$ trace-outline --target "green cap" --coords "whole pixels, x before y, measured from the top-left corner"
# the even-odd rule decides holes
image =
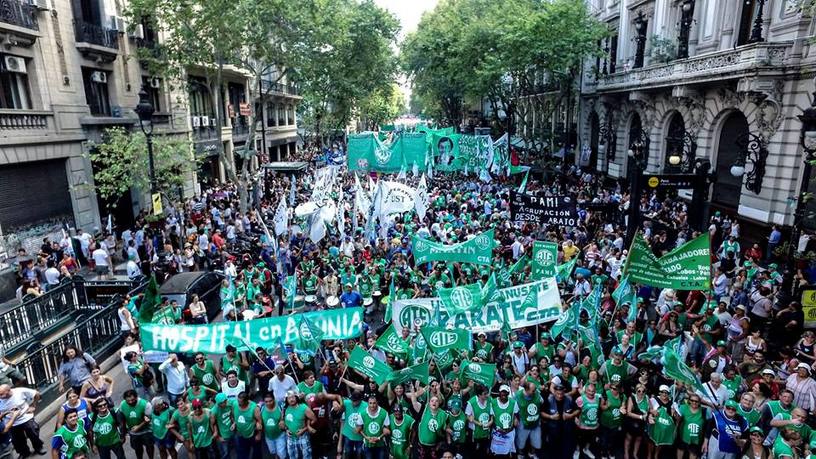
[[[451,411],[456,411],[461,410],[462,404],[460,400],[458,399],[454,399],[449,402],[449,406]]]
[[[751,433],[759,433],[764,435],[763,429],[758,426],[754,426],[749,429],[750,434]]]
[[[215,400],[216,404],[219,404],[223,402],[227,401],[227,396],[223,393],[218,393],[217,395],[216,393]]]
[[[769,263],[769,268],[772,269],[777,269],[778,267],[779,266],[775,263],[771,263],[770,265]]]
[[[726,400],[725,407],[728,408],[732,408],[737,409],[738,407],[738,405],[736,401],[732,400],[728,400],[727,402]]]
[[[551,337],[550,333],[548,332],[544,332],[540,334],[540,339],[550,339]]]
[[[725,347],[727,345],[725,340],[720,340],[715,344],[719,347],[720,346]]]
[[[517,349],[519,348],[523,348],[524,346],[524,344],[520,341],[515,341],[513,344],[513,348]]]

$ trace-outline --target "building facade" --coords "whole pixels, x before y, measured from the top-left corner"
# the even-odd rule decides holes
[[[795,1],[781,0],[588,0],[595,16],[609,27],[610,37],[601,43],[605,54],[587,66],[582,83],[578,132],[581,145],[592,151],[592,168],[616,178],[625,178],[634,169],[626,154],[637,137],[643,140],[648,154],[646,171],[653,173],[685,172],[683,165],[670,164],[669,157],[678,156],[692,164],[701,157],[710,161],[717,180],[709,187],[711,210],[720,210],[758,224],[792,225],[795,203],[804,167],[798,115],[811,105],[816,47],[812,48],[814,20],[801,12]]]
[[[128,225],[140,210],[151,207],[147,190],[132,190],[113,207],[95,194],[94,169],[105,165],[92,165],[88,154],[107,128],[119,126],[136,133],[141,130],[134,110],[139,100],[139,92],[144,86],[156,111],[153,121],[155,135],[175,135],[192,141],[191,159],[199,165],[179,193],[186,197],[193,196],[200,184],[227,180],[219,153],[232,160],[249,135],[248,119],[259,92],[252,90],[249,74],[233,67],[225,68],[222,88],[224,121],[217,127],[211,91],[198,68],[187,68],[187,81],[181,84],[154,77],[138,59],[139,51],[154,48],[163,38],[144,24],[126,24],[122,16],[127,0],[0,0],[0,159],[0,235],[37,224],[63,223],[88,231],[103,227],[109,213],[120,229]],[[264,118],[256,127],[257,144],[255,150],[273,160],[296,152],[296,107],[300,99],[294,86],[278,81],[266,92]],[[255,156],[250,159],[253,168],[266,159]]]

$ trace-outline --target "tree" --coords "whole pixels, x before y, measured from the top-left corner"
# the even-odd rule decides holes
[[[378,126],[392,121],[406,110],[403,94],[398,85],[392,84],[383,88],[379,88],[362,100],[357,108],[357,114],[362,130],[375,130]]]
[[[94,178],[97,194],[104,200],[115,203],[132,188],[143,190],[150,190],[148,159],[146,137],[140,133],[132,133],[120,127],[105,129],[102,143],[92,145],[90,159],[97,169]],[[190,142],[176,137],[157,135],[153,137],[153,149],[156,190],[164,196],[171,199],[177,199],[176,191],[183,187],[185,179],[192,173],[195,162],[191,160],[192,152]]]

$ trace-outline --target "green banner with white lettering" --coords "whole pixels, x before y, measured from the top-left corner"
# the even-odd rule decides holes
[[[677,290],[702,290],[710,288],[710,270],[711,262],[709,233],[705,233],[677,248],[660,258],[656,257],[643,237],[638,232],[634,237],[623,273],[630,281],[660,288],[671,288]]]
[[[392,369],[387,364],[376,359],[368,352],[364,350],[359,346],[356,346],[350,354],[349,361],[349,367],[366,376],[374,381],[378,384],[383,384],[392,373]]]
[[[477,362],[472,362],[464,361],[461,366],[460,370],[462,379],[467,380],[472,380],[475,382],[483,384],[488,388],[492,387],[494,382],[496,370],[496,365],[492,364]]]
[[[441,327],[424,326],[420,330],[429,349],[434,353],[440,353],[451,349],[458,350],[470,350],[472,343],[472,336],[470,331],[465,329],[448,329]]]
[[[535,241],[533,246],[532,267],[532,279],[538,279],[552,277],[556,277],[556,270],[558,250],[558,244],[553,242]]]
[[[421,238],[415,235],[412,240],[413,253],[415,264],[436,261],[457,262],[491,266],[493,248],[495,247],[494,230],[482,233],[471,239],[460,243],[449,245],[438,243]]]
[[[202,352],[206,354],[223,354],[227,345],[231,344],[240,349],[249,345],[254,350],[257,346],[268,348],[279,343],[279,337],[287,344],[302,344],[301,333],[305,324],[320,330],[320,334],[314,329],[312,336],[319,335],[321,340],[351,339],[360,336],[363,319],[363,308],[347,308],[244,321],[232,321],[220,322],[203,325],[165,325],[150,323],[140,324],[140,333],[143,349],[170,352]],[[302,336],[305,340],[311,337]]]

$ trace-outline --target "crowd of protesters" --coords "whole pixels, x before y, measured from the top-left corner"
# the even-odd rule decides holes
[[[121,357],[132,387],[115,387],[90,356],[77,349],[66,350],[59,384],[67,393],[51,443],[53,458],[125,458],[125,444],[139,457],[176,458],[180,450],[199,459],[322,458],[511,458],[728,459],[805,458],[816,446],[814,434],[816,335],[805,327],[802,307],[790,292],[813,281],[812,268],[783,273],[773,252],[780,239],[775,227],[764,242],[748,243],[738,219],[715,211],[707,227],[711,240],[711,291],[677,291],[636,284],[637,304],[616,304],[611,295],[621,280],[627,256],[625,216],[629,205],[640,206],[640,230],[658,257],[701,234],[688,226],[688,202],[654,193],[633,204],[623,186],[573,167],[553,176],[532,176],[525,191],[534,194],[570,194],[578,200],[580,224],[570,228],[511,222],[508,190],[518,188],[521,176],[495,177],[487,184],[474,175],[436,173],[429,181],[430,208],[421,222],[414,211],[400,216],[392,227],[366,235],[363,215],[353,216],[354,175],[341,172],[332,197],[344,196],[345,238],[333,227],[321,241],[310,241],[306,222],[292,216],[289,233],[271,242],[266,232],[280,200],[288,200],[294,176],[296,205],[310,200],[313,175],[267,175],[260,193],[249,198],[249,210],[241,211],[239,194],[233,184],[212,188],[188,202],[168,209],[161,223],[140,222],[120,235],[117,251],[136,267],[128,274],[216,270],[226,275],[221,295],[231,297],[218,320],[250,320],[289,313],[290,300],[282,287],[287,276],[297,274],[297,306],[301,311],[364,306],[367,317],[359,340],[323,341],[320,353],[276,352],[274,343],[247,352],[228,345],[221,354],[167,355],[163,363],[147,363],[138,341],[140,296],[126,299],[119,309],[125,343]],[[472,350],[456,353],[446,369],[430,360],[430,383],[377,384],[348,366],[349,352],[359,345],[395,370],[421,362],[426,355],[393,355],[376,348],[375,341],[388,325],[382,321],[393,300],[436,296],[437,289],[486,281],[492,273],[530,255],[534,240],[558,242],[558,263],[579,260],[573,273],[559,282],[564,312],[600,284],[600,360],[591,358],[588,344],[572,333],[550,334],[551,323],[503,332],[475,333]],[[441,262],[414,264],[410,241],[413,234],[446,244],[464,241],[492,228],[498,243],[491,267]],[[682,356],[703,384],[693,388],[663,375],[661,360],[650,351],[680,336]],[[164,301],[155,317],[164,323],[205,324],[207,310],[196,297],[188,306]],[[464,360],[497,364],[495,383],[489,387],[461,377],[460,365]],[[500,287],[534,282],[529,264]],[[3,423],[13,430],[21,421],[19,411],[3,410]],[[29,453],[24,430],[19,429],[14,445],[20,455]],[[405,328],[401,337],[415,350],[419,330]],[[420,178],[409,173],[406,182],[414,186]],[[628,320],[628,308],[638,308],[634,320]],[[0,385],[0,410],[4,405],[4,387]]]

